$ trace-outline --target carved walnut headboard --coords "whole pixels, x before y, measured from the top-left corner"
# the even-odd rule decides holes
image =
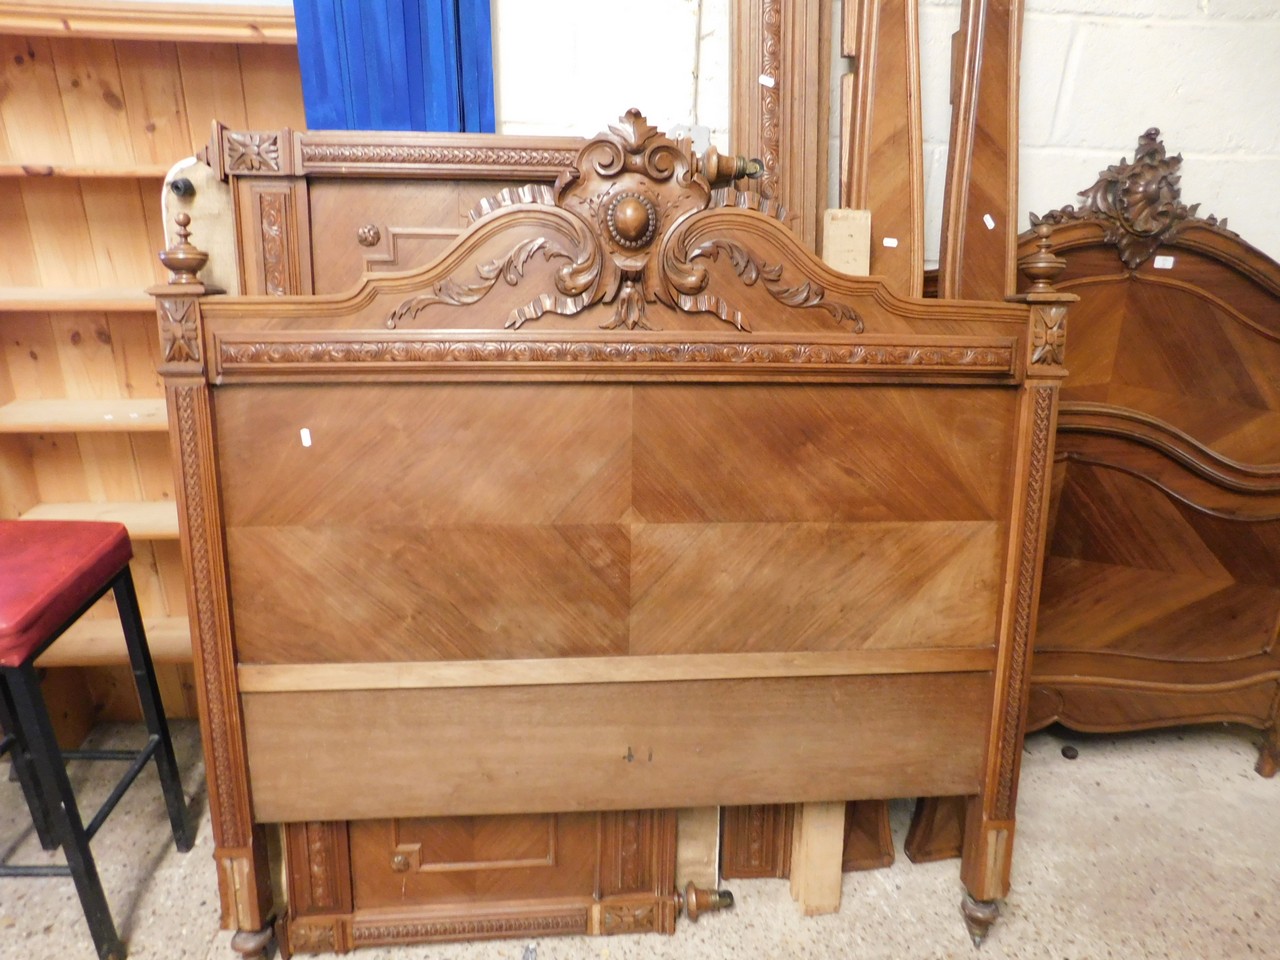
[[[1007,889],[1030,637],[1033,627],[1067,299],[1049,286],[1057,265],[1032,257],[1036,285],[1018,304],[899,299],[878,279],[842,276],[807,252],[754,194],[730,186],[750,165],[666,138],[634,111],[579,151],[554,182],[501,190],[423,266],[370,270],[344,292],[305,295],[320,283],[306,265],[351,236],[356,201],[413,222],[412,169],[385,181],[337,166],[309,173],[285,141],[273,168],[229,169],[241,216],[268,227],[241,255],[247,263],[290,263],[304,296],[214,296],[182,271],[194,253],[170,250],[176,281],[157,290],[192,592],[211,796],[228,916],[245,930],[269,912],[261,823],[965,794],[978,811],[964,866],[969,892],[990,901]],[[223,131],[221,165],[250,139]],[[283,195],[280,218],[262,218],[261,196]]]

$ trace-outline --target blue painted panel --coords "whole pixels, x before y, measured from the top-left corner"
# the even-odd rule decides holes
[[[299,53],[308,126],[314,129],[366,129],[492,132],[495,128],[491,28],[488,0],[295,0]]]

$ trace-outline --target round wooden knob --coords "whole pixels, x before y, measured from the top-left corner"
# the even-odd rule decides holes
[[[634,197],[624,197],[617,205],[615,209],[615,225],[618,232],[623,239],[634,242],[640,239],[648,229],[649,221],[649,212],[640,200]]]
[[[637,249],[647,244],[653,237],[657,224],[657,215],[652,202],[645,197],[632,193],[624,193],[617,197],[608,208],[607,224],[610,235],[621,246],[632,249]]]

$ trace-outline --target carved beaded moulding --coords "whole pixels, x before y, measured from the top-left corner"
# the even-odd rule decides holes
[[[518,213],[527,221],[534,215],[545,231],[514,243],[506,254],[478,266],[471,280],[449,277],[396,307],[385,323],[393,330],[432,304],[465,305],[477,302],[501,281],[513,287],[521,283],[534,256],[559,263],[553,288],[512,311],[504,325],[515,330],[549,312],[570,316],[598,303],[614,304],[614,312],[601,328],[652,329],[645,306],[656,301],[682,312],[707,312],[740,330],[750,331],[744,313],[722,294],[710,292],[710,263],[726,258],[742,286],[760,285],[775,301],[797,309],[824,309],[840,329],[862,333],[862,322],[847,306],[829,301],[823,288],[811,279],[788,282],[783,264],[767,263],[738,243],[716,237],[691,242],[688,228],[696,215],[723,205],[754,209],[766,216],[779,217],[784,213],[776,203],[727,185],[762,173],[760,162],[722,156],[713,148],[698,156],[688,140],[667,138],[633,108],[606,133],[588,142],[552,187],[538,184],[505,190],[479,203],[471,213],[473,225],[490,224],[497,235],[505,218]]]
[[[1228,220],[1197,216],[1198,204],[1188,206],[1181,202],[1180,183],[1181,154],[1168,157],[1158,128],[1150,128],[1140,137],[1132,164],[1123,157],[1120,162],[1101,171],[1095,184],[1078,194],[1083,200],[1079,208],[1069,205],[1040,217],[1032,215],[1032,224],[1091,220],[1100,221],[1106,226],[1106,241],[1117,245],[1122,261],[1134,270],[1152,256],[1161,244],[1175,238],[1185,225],[1194,222],[1225,230]]]

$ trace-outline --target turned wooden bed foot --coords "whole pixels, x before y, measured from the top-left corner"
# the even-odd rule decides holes
[[[1280,765],[1280,726],[1274,726],[1264,731],[1264,737],[1260,748],[1259,757],[1255,768],[1257,773],[1263,777],[1270,778],[1275,776]]]
[[[999,915],[999,907],[997,901],[984,901],[975,899],[972,895],[966,893],[962,900],[961,909],[966,927],[975,947],[980,947]]]
[[[256,931],[239,930],[232,937],[231,946],[234,951],[246,960],[267,960],[273,941],[274,928],[272,924],[267,924],[263,929]]]

